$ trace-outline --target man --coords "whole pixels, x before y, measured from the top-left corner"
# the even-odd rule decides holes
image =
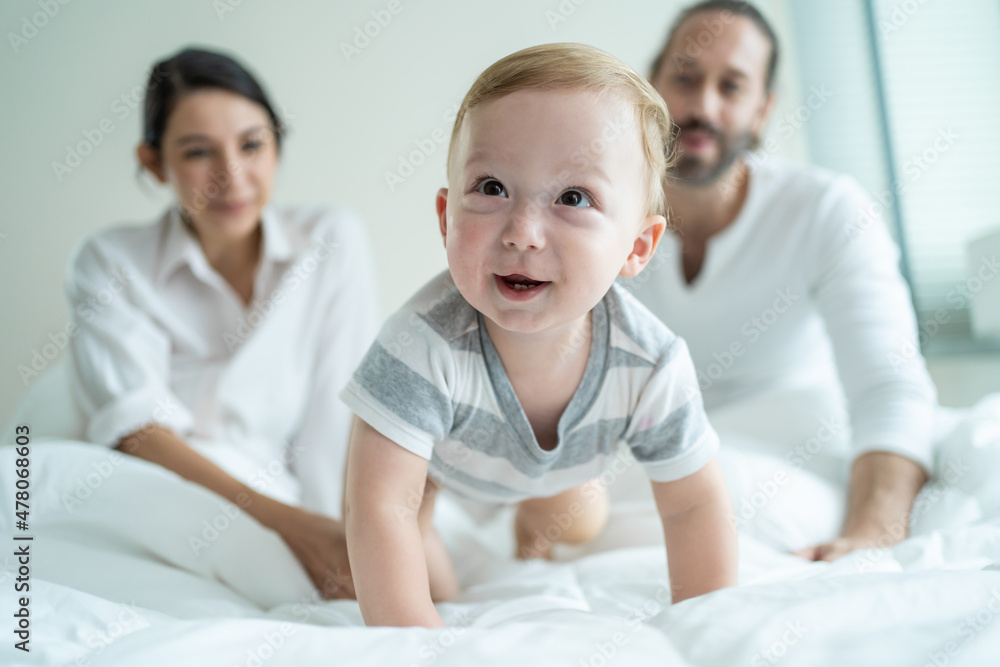
[[[637,296],[689,344],[707,408],[717,408],[782,386],[790,396],[800,388],[835,387],[830,396],[845,396],[850,420],[850,488],[841,536],[796,552],[807,559],[832,561],[856,549],[888,545],[905,538],[910,509],[932,466],[930,434],[936,395],[915,345],[916,327],[907,287],[897,270],[898,251],[880,221],[871,224],[870,201],[852,180],[815,168],[793,166],[753,154],[774,105],[774,78],[779,48],[772,29],[757,10],[744,2],[709,0],[683,11],[655,64],[651,80],[665,100],[678,130],[674,146],[679,158],[666,192],[674,227],[658,250],[662,261],[644,283],[632,285]],[[797,417],[789,406],[787,419]]]

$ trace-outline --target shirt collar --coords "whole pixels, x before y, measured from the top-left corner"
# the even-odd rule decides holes
[[[261,216],[263,233],[263,242],[262,257],[267,260],[276,262],[292,260],[295,253],[287,231],[282,221],[272,207],[268,206],[262,210]]]
[[[208,262],[196,237],[181,218],[179,206],[174,206],[165,214],[162,250],[158,269],[153,277],[155,281],[161,283],[166,280],[183,265],[188,264],[196,275],[209,270]],[[294,250],[288,234],[274,210],[268,206],[263,209],[261,214],[262,236],[262,263],[286,261],[294,258]]]

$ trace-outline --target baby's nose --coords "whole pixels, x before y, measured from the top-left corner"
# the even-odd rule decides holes
[[[533,202],[529,202],[515,210],[508,221],[503,233],[502,240],[505,246],[511,249],[523,250],[544,248],[545,242],[543,211]]]

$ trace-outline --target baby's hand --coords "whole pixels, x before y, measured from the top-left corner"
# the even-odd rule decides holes
[[[668,557],[669,573],[674,603],[737,583],[738,549],[736,527],[728,521],[733,512],[731,501],[717,462],[714,458],[700,470],[686,477],[670,482],[653,482],[654,494],[663,523]]]

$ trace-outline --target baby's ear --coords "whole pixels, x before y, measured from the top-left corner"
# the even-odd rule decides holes
[[[436,210],[439,220],[439,227],[442,237],[442,239],[446,247],[447,225],[447,204],[448,188],[440,188],[436,197]]]
[[[666,229],[666,221],[664,216],[658,215],[653,215],[645,218],[643,225],[634,242],[632,250],[620,272],[621,276],[628,278],[638,275],[651,259]]]

